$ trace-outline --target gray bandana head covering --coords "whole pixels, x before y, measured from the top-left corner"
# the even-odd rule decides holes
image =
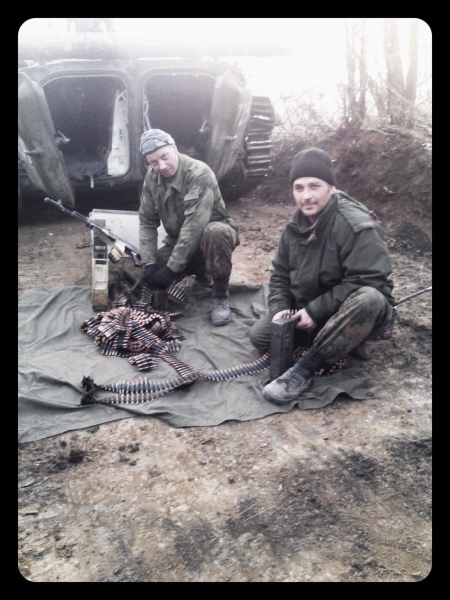
[[[159,129],[150,129],[142,134],[140,140],[140,151],[143,156],[147,154],[152,153],[162,147],[171,144],[175,144],[174,140],[170,135],[163,131]]]

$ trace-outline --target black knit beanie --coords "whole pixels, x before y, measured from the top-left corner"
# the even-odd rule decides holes
[[[316,177],[325,181],[332,185],[336,186],[335,176],[333,170],[331,158],[324,150],[317,148],[311,148],[299,152],[295,157],[290,171],[289,178],[291,186],[295,180],[301,177]]]

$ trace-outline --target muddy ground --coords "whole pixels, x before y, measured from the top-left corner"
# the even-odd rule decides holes
[[[426,579],[432,569],[431,440],[432,293],[428,292],[398,306],[393,339],[369,343],[374,355],[367,363],[350,358],[348,366],[358,366],[372,376],[376,397],[359,402],[340,398],[322,410],[293,411],[250,422],[228,422],[216,427],[176,429],[156,418],[136,417],[18,445],[18,566],[21,576],[32,582],[359,582],[414,582]],[[338,187],[375,209],[383,224],[392,258],[396,299],[431,286],[431,143],[422,137],[389,130],[354,135],[341,130],[326,139],[277,143],[274,172],[257,190],[227,206],[241,227],[241,244],[235,252],[232,282],[268,282],[270,265],[281,231],[294,209],[286,176],[294,154],[305,146],[320,145],[335,159]],[[40,202],[26,205],[19,223],[19,300],[26,287],[41,283],[54,286],[91,284],[91,247],[76,248],[90,242],[90,231],[81,223]],[[93,208],[137,209],[137,205],[110,197],[81,203],[77,210],[86,214]]]

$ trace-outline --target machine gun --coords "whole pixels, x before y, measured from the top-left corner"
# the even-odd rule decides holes
[[[270,370],[270,381],[278,378],[293,365],[293,347],[295,328],[295,322],[291,316],[297,311],[291,310],[287,314],[276,320],[271,322]],[[391,338],[393,331],[394,317],[382,328],[374,340],[387,340]],[[430,287],[420,290],[397,301],[394,306],[394,311],[402,303],[418,295],[432,290],[431,285]]]
[[[61,200],[55,201],[47,196],[43,201],[53,204],[63,212],[82,221],[87,227],[93,231],[94,236],[98,238],[108,246],[111,246],[111,250],[108,256],[113,264],[117,263],[122,257],[127,256],[131,257],[135,266],[141,266],[141,258],[139,252],[135,247],[121,239],[108,229],[101,226],[87,217],[75,211],[71,211],[64,207]]]

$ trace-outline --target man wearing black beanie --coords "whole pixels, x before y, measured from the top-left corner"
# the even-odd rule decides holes
[[[268,401],[280,405],[288,404],[311,386],[315,372],[334,363],[351,353],[368,360],[370,351],[365,344],[366,339],[373,339],[379,330],[392,318],[395,301],[392,295],[393,283],[389,277],[392,271],[388,249],[378,220],[366,206],[337,189],[331,158],[323,149],[311,148],[300,152],[295,156],[289,175],[297,208],[283,233],[272,264],[273,268],[269,284],[268,313],[252,326],[250,334],[251,343],[263,353],[270,349],[271,322],[293,312],[297,345],[309,346],[307,352],[288,370],[265,386],[263,394]]]

